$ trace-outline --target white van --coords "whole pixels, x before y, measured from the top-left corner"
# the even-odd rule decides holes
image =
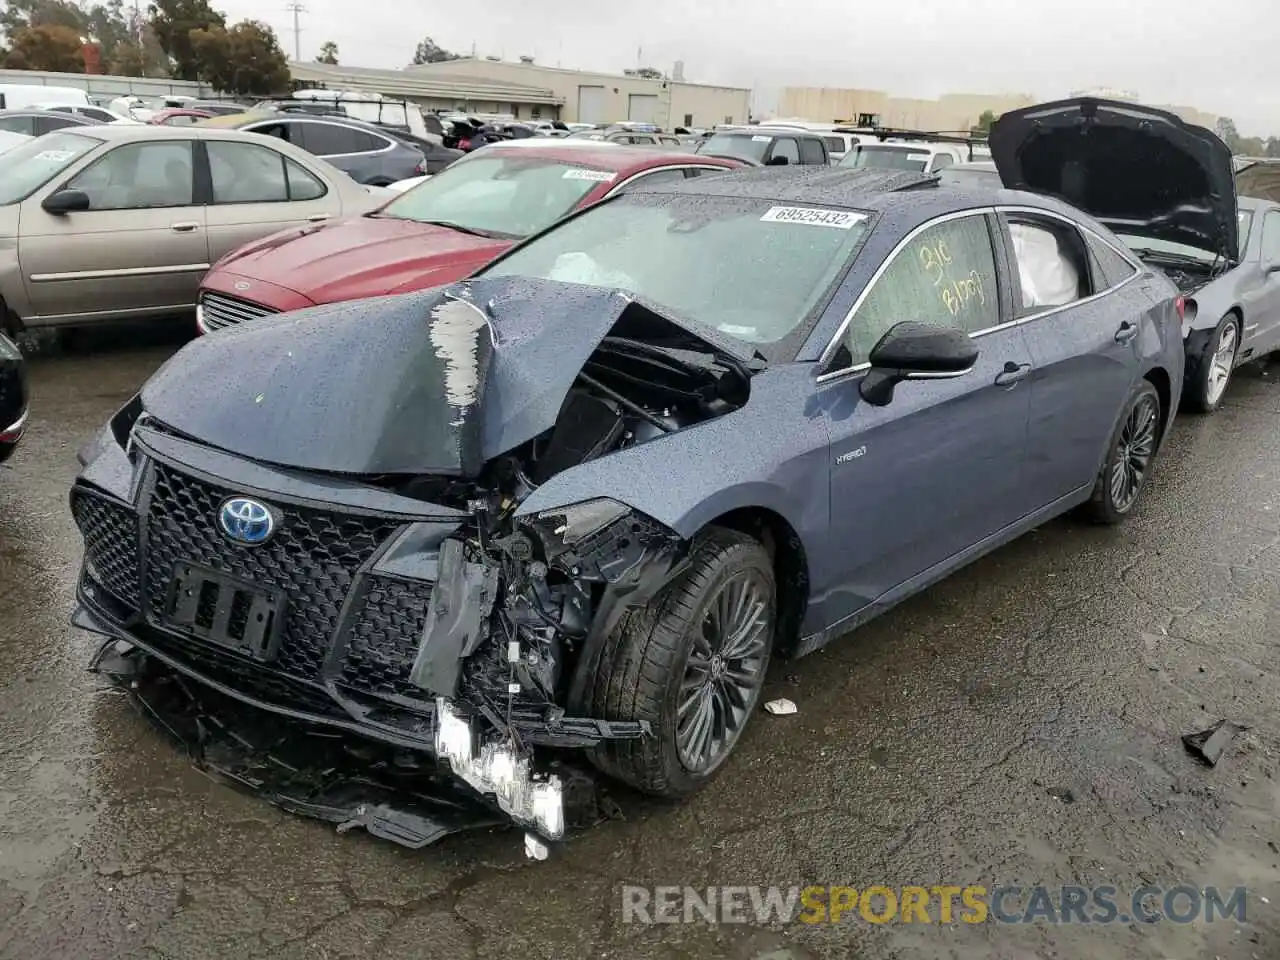
[[[846,159],[844,166],[902,170],[932,173],[968,159],[968,147],[962,145],[889,139],[883,142],[863,143],[855,156]]]
[[[803,120],[763,120],[758,126],[771,129],[784,128],[803,130],[819,134],[825,141],[831,164],[836,166],[850,154],[856,154],[861,144],[878,142],[874,136],[858,134],[839,130],[840,125],[828,123],[820,123]]]
[[[33,108],[42,103],[56,102],[64,104],[90,105],[87,93],[84,89],[57,86],[31,85],[0,83],[0,109],[26,109]]]

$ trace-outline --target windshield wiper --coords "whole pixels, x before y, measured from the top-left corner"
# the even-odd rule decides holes
[[[1131,248],[1132,252],[1143,260],[1163,260],[1171,262],[1191,264],[1204,267],[1209,267],[1213,265],[1211,261],[1197,256],[1144,248]]]
[[[494,239],[509,239],[513,235],[470,227],[452,221],[442,220],[415,220],[420,223],[448,228],[465,234]]]

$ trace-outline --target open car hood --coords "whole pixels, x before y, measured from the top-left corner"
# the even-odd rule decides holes
[[[196,339],[174,356],[144,386],[141,397],[144,412],[173,430],[222,450],[270,464],[340,474],[400,474],[474,477],[488,459],[513,449],[553,427],[567,395],[588,357],[622,317],[657,336],[692,336],[745,362],[755,351],[711,329],[670,318],[620,292],[557,281],[497,278],[465,281],[441,289],[308,308]]]
[[[1280,161],[1255,161],[1245,164],[1236,174],[1236,188],[1239,196],[1259,199],[1280,204]]]
[[[988,140],[994,162],[1006,187],[1054,195],[1081,209],[1118,232],[1167,240],[1207,250],[1233,261],[1238,260],[1236,193],[1231,154],[1224,142],[1208,129],[1185,123],[1174,114],[1135,104],[1090,98],[1074,98],[1005,112],[992,126]]]

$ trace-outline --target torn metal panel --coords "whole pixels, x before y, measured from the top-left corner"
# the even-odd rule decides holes
[[[447,539],[442,543],[439,554],[437,577],[428,606],[426,627],[410,675],[410,681],[435,695],[452,697],[456,692],[464,658],[470,656],[487,633],[486,625],[499,591],[499,571],[497,567],[468,561],[463,543],[456,539]]]

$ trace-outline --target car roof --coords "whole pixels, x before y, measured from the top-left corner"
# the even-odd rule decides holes
[[[719,197],[807,203],[825,203],[843,207],[861,207],[874,196],[914,189],[936,183],[936,176],[912,171],[885,170],[872,168],[844,168],[819,165],[750,168],[738,174],[696,179],[681,184],[642,186],[633,192],[677,193]]]
[[[783,127],[768,127],[753,126],[728,129],[714,130],[714,136],[736,137],[745,136],[766,136],[772,138],[781,137],[822,139],[823,133],[801,128]]]
[[[578,141],[577,145],[567,146],[567,139],[547,137],[494,143],[481,148],[485,155],[517,150],[524,154],[530,153],[566,163],[585,163],[606,170],[622,174],[659,166],[696,164],[736,169],[737,165],[732,162],[685,152],[591,141]]]
[[[73,116],[73,123],[80,122],[86,125],[93,125],[93,121],[86,121],[82,118],[64,113],[38,108],[14,108],[16,109],[0,110],[0,116],[52,116],[64,119]],[[92,106],[87,103],[78,106]]]

